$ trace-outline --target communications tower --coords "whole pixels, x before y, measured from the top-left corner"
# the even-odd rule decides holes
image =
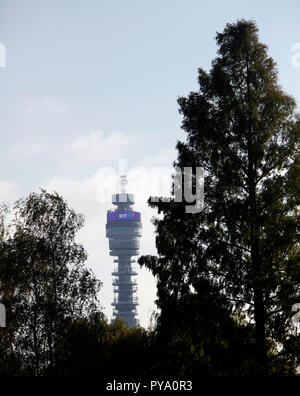
[[[113,319],[119,316],[131,327],[135,327],[139,325],[139,321],[136,317],[137,313],[138,300],[134,293],[137,291],[137,282],[132,278],[138,274],[131,266],[136,261],[131,258],[139,254],[140,240],[142,233],[141,213],[132,210],[135,202],[134,195],[126,193],[126,186],[127,184],[126,175],[120,177],[121,193],[112,195],[112,203],[116,208],[107,212],[106,235],[109,239],[109,243],[110,255],[116,257],[113,262],[118,264],[112,274],[114,278],[113,282],[114,292],[114,300],[112,304],[114,308],[113,313]]]

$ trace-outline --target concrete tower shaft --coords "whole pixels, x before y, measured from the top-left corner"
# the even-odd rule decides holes
[[[126,194],[126,177],[121,177],[121,193],[112,196],[112,203],[118,208],[107,212],[106,235],[109,239],[109,243],[110,255],[117,257],[114,261],[118,266],[111,274],[116,278],[113,280],[114,294],[115,296],[112,304],[114,307],[113,314],[113,318],[120,316],[131,327],[135,327],[139,324],[136,317],[137,313],[137,308],[138,302],[135,293],[137,290],[137,282],[132,278],[138,274],[133,270],[132,265],[134,262],[131,257],[139,255],[140,242],[140,238],[142,234],[142,229],[141,216],[140,212],[133,211],[134,199],[134,194]]]

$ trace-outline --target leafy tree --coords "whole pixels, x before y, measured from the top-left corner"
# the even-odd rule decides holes
[[[151,364],[151,334],[141,328],[130,328],[119,317],[109,325],[102,314],[96,314],[84,319],[78,319],[67,324],[65,333],[61,343],[57,346],[56,355],[57,355],[56,364],[57,375],[72,376],[97,376],[101,381],[101,385],[109,381],[125,379],[135,380],[145,377]]]
[[[213,311],[223,312],[223,319],[213,322],[223,330],[229,319],[224,316],[224,310],[235,320],[239,327],[247,329],[246,336],[251,338],[254,329],[255,358],[249,367],[252,374],[274,374],[274,368],[281,373],[289,373],[295,357],[291,348],[286,349],[292,333],[291,320],[293,303],[300,301],[299,231],[300,223],[299,211],[300,197],[300,122],[294,99],[283,92],[279,85],[276,65],[267,53],[267,47],[259,42],[257,25],[252,21],[241,20],[236,23],[227,25],[223,33],[217,33],[218,56],[213,62],[209,73],[199,68],[198,80],[199,90],[179,99],[180,112],[183,116],[182,127],[187,134],[187,142],[177,142],[178,158],[175,164],[178,168],[192,167],[195,187],[196,167],[203,167],[205,176],[205,205],[202,213],[190,214],[185,213],[185,203],[171,202],[148,203],[163,213],[163,219],[155,219],[158,257],[144,256],[139,263],[149,268],[158,279],[158,305],[162,310],[162,322],[170,306],[180,307],[182,301],[191,301],[198,295],[197,304],[185,304],[191,315],[204,317],[198,323],[199,334],[205,330],[205,323],[213,318]],[[209,358],[214,352],[214,346],[225,341],[222,337],[216,336],[208,351],[201,350]],[[212,310],[204,309],[204,304],[211,304]]]
[[[75,242],[75,236],[77,232],[83,225],[84,218],[68,208],[67,203],[56,193],[50,194],[43,190],[39,194],[35,193],[30,194],[28,198],[18,201],[14,208],[14,219],[11,225],[12,232],[0,241],[0,295],[7,308],[8,333],[11,337],[12,349],[19,363],[22,374],[37,375],[43,375],[46,369],[48,374],[54,373],[55,364],[54,353],[65,331],[65,326],[68,321],[86,317],[99,310],[97,295],[101,284],[84,265],[87,256],[83,246]]]
[[[17,352],[13,350],[14,334],[14,324],[8,320],[5,328],[0,328],[0,375],[13,375],[20,372],[20,365]],[[6,219],[8,214],[8,207],[3,204],[0,207],[0,254],[1,258],[0,260],[1,264],[5,261],[5,256],[3,250],[4,242],[7,237],[6,223]],[[12,296],[7,289],[6,292],[2,289],[2,293],[0,293],[0,302],[5,305],[6,310],[10,309],[12,305]],[[0,272],[0,273],[3,278],[3,273]]]

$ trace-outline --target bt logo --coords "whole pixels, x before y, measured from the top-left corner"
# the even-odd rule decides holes
[[[119,218],[121,219],[125,219],[127,218],[132,219],[134,217],[134,213],[133,212],[131,213],[123,213],[119,214]]]
[[[119,218],[124,219],[126,219],[127,215],[128,214],[119,214]]]

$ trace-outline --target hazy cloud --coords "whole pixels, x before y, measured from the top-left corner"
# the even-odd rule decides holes
[[[11,203],[18,199],[19,198],[18,193],[18,186],[14,183],[0,181],[0,200],[6,202]]]
[[[71,144],[71,150],[75,159],[79,162],[110,161],[115,158],[119,156],[127,146],[129,142],[127,137],[122,133],[113,133],[106,136],[104,134],[102,131],[98,130],[99,131],[93,131],[85,135],[80,136],[75,139]]]

